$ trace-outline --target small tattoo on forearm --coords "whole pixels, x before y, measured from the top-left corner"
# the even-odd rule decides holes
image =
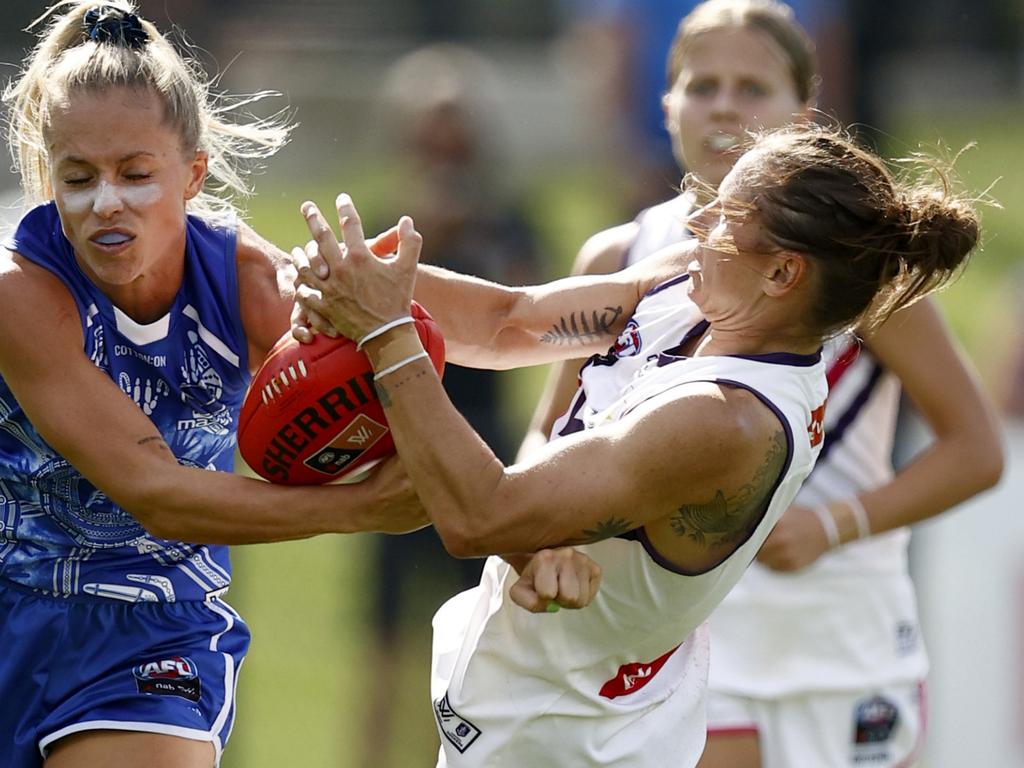
[[[415,370],[407,373],[400,371],[393,374],[387,378],[386,383],[383,381],[375,381],[374,384],[379,400],[383,408],[390,408],[393,404],[393,400],[390,393],[411,382],[421,377],[428,375],[427,371],[419,370]]]
[[[604,337],[614,336],[613,326],[623,312],[622,306],[616,307],[606,307],[602,310],[582,311],[572,313],[567,317],[562,317],[559,323],[541,336],[540,341],[544,343],[561,345],[566,344],[583,343]]]

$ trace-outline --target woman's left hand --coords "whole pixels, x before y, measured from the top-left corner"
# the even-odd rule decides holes
[[[510,589],[510,597],[518,605],[531,612],[540,613],[550,611],[552,605],[573,609],[587,607],[596,595],[601,581],[601,569],[595,561],[571,547],[560,547],[540,551],[533,554],[522,568],[517,568],[521,577]]]
[[[779,571],[796,571],[812,563],[829,549],[828,538],[817,516],[811,508],[792,504],[784,513],[765,541],[756,557],[758,561],[769,568]]]
[[[337,200],[337,212],[341,230],[341,242],[336,238],[330,226],[316,205],[311,202],[303,203],[302,212],[313,238],[304,249],[293,248],[292,257],[296,267],[296,310],[293,316],[293,332],[302,340],[298,330],[303,327],[334,336],[338,334],[357,340],[389,321],[409,314],[416,271],[422,240],[409,217],[402,217],[395,229],[368,244],[365,239],[358,213],[348,195],[342,193]],[[383,243],[391,244],[395,252],[378,253]]]

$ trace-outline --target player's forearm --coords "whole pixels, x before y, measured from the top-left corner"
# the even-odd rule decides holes
[[[377,388],[400,458],[434,526],[449,552],[455,556],[468,557],[519,549],[493,537],[495,521],[503,518],[509,510],[503,509],[501,489],[505,481],[505,469],[502,463],[462,417],[448,399],[437,375],[428,362],[421,358],[379,378]],[[376,355],[377,349],[368,344],[368,354],[377,371],[386,370],[387,366]]]
[[[877,533],[922,521],[938,514],[993,486],[998,481],[1003,469],[1002,446],[996,434],[981,432],[954,438],[940,439],[906,466],[885,486],[860,495],[860,499],[867,513],[872,533]]]
[[[517,297],[512,289],[474,277],[463,275],[438,267],[419,265],[413,297],[428,310],[441,329],[445,339],[447,359],[456,364],[471,367],[496,369],[503,367],[500,354],[495,349],[495,339],[506,329],[509,312]]]
[[[580,358],[606,351],[621,331],[639,300],[637,283],[630,279],[605,276],[565,278],[545,285],[510,288],[437,268],[421,266],[418,271],[414,297],[429,311],[441,328],[446,340],[448,359],[457,364],[490,369],[506,369]]]
[[[373,513],[374,500],[369,492],[358,484],[344,487],[286,487],[225,473],[182,467],[179,472],[168,473],[164,480],[119,493],[112,493],[111,498],[137,519],[152,534],[161,538],[215,544],[265,543],[306,538],[323,533],[342,533],[373,529],[377,521]]]

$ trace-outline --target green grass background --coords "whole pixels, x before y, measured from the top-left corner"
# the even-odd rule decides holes
[[[413,768],[433,766],[437,746],[428,695],[430,617],[436,605],[409,595],[398,658],[378,659],[373,646],[368,601],[374,576],[369,566],[371,534],[327,537],[294,543],[234,548],[235,584],[229,598],[248,620],[255,638],[238,687],[238,720],[222,765],[226,768]],[[1024,179],[1021,174],[1019,134],[1015,127],[1024,124],[1020,110],[996,110],[983,114],[907,116],[889,125],[886,152],[898,155],[941,143],[955,151],[972,140],[978,147],[962,156],[957,167],[968,187],[979,192],[1001,177],[991,193],[1004,208],[984,207],[985,244],[962,279],[940,296],[954,329],[981,370],[986,385],[995,397],[1003,397],[1002,374],[1021,343],[1016,328],[1021,318],[1020,258],[1024,250]],[[526,204],[552,277],[566,272],[576,249],[589,234],[629,217],[609,202],[610,177],[597,169],[554,168],[530,185]],[[329,211],[336,191],[350,191],[366,218],[381,217],[394,184],[401,183],[393,174],[369,167],[344,170],[331,179],[297,181],[266,176],[250,206],[250,220],[261,233],[286,248],[307,238],[297,205],[308,196]],[[516,425],[524,425],[542,383],[543,371],[530,369],[506,377]],[[384,684],[391,688],[392,735],[376,753],[367,750],[376,730],[368,721],[373,692]]]

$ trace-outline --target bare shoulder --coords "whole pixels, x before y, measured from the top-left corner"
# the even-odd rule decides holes
[[[236,258],[240,268],[244,267],[261,270],[269,274],[284,273],[293,276],[293,269],[290,257],[281,249],[259,234],[249,224],[239,220],[237,234]]]
[[[0,248],[0,304],[5,308],[0,314],[0,328],[13,330],[19,327],[36,327],[36,336],[54,322],[62,323],[66,318],[74,318],[75,327],[78,327],[77,311],[72,297],[66,286],[53,274],[16,252]]]
[[[665,395],[653,399],[637,410],[638,417],[655,417],[664,423],[669,439],[680,434],[678,430],[685,425],[685,434],[696,436],[689,441],[700,444],[700,450],[716,456],[721,452],[731,458],[730,465],[742,464],[745,458],[755,458],[760,455],[759,449],[754,447],[757,443],[783,433],[783,428],[777,416],[754,394],[743,388],[708,382],[692,382],[669,391]]]
[[[239,221],[236,256],[238,271],[239,297],[243,324],[249,344],[250,362],[258,364],[273,344],[288,329],[294,298],[294,283],[295,271],[290,258],[285,252],[260,235],[251,226]]]
[[[596,274],[608,274],[620,270],[623,266],[626,253],[636,237],[639,230],[637,222],[629,222],[599,232],[591,236],[582,246],[576,257],[572,271],[573,275]]]
[[[716,566],[732,553],[757,527],[786,463],[788,451],[784,428],[777,416],[754,395],[745,389],[706,383],[694,383],[680,387],[670,400],[652,408],[643,417],[655,425],[648,435],[650,456],[672,456],[672,461],[659,461],[651,479],[661,487],[660,507],[666,514],[644,526],[651,543],[662,556],[687,570],[700,571]]]
[[[13,388],[16,382],[37,382],[55,374],[66,379],[75,377],[76,365],[91,364],[81,352],[83,344],[82,324],[75,301],[67,287],[54,274],[16,253],[0,249],[0,319],[0,370]],[[54,366],[54,360],[61,360],[60,366]]]

